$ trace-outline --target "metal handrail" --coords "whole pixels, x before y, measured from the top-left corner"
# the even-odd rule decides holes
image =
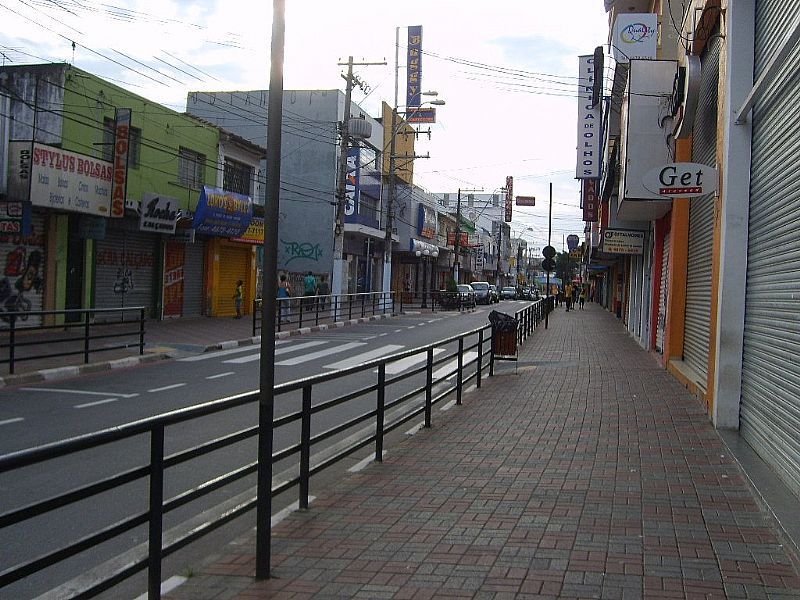
[[[148,522],[149,556],[104,572],[104,577],[80,593],[81,597],[91,597],[144,569],[148,569],[149,599],[156,600],[162,559],[196,539],[256,506],[258,499],[248,501],[199,528],[163,543],[163,521],[166,513],[256,471],[256,463],[242,465],[230,472],[199,484],[170,498],[164,498],[163,481],[166,468],[259,434],[274,435],[275,430],[290,423],[302,422],[300,439],[272,455],[272,464],[295,455],[301,464],[298,474],[269,487],[272,497],[294,486],[298,488],[300,507],[308,507],[310,477],[371,443],[375,443],[375,460],[381,462],[384,436],[420,414],[424,414],[424,427],[431,427],[431,407],[453,393],[461,405],[463,388],[474,379],[480,389],[484,370],[494,373],[493,331],[489,324],[430,344],[372,360],[347,368],[276,385],[275,397],[302,390],[302,406],[274,420],[270,431],[259,432],[256,426],[168,455],[164,451],[166,429],[171,426],[259,401],[259,391],[248,392],[165,413],[95,432],[0,456],[0,475],[39,463],[146,434],[150,441],[150,461],[119,474],[78,486],[66,492],[0,513],[0,529],[12,526],[138,479],[150,478],[149,510],[132,515],[59,548],[49,550],[32,559],[0,571],[0,589],[93,546]],[[363,396],[368,393],[375,393],[375,404],[370,409],[311,436],[311,421],[313,416],[338,404]],[[386,365],[422,353],[426,355],[424,368],[415,369],[417,375],[425,371],[425,384],[405,392],[395,399],[386,401],[387,388],[408,378],[403,374],[386,378]],[[378,381],[312,405],[311,399],[314,388],[331,381],[378,368]],[[375,427],[345,447],[311,465],[311,447],[371,419],[375,419]],[[516,312],[520,343],[531,335],[544,316],[544,302],[537,302]],[[456,357],[456,370],[434,381],[434,367]],[[459,349],[453,353],[443,352],[434,359],[434,348],[457,343]],[[402,405],[422,395],[424,399],[419,406],[410,406],[403,414]],[[477,356],[465,362],[463,353],[477,349]],[[434,384],[444,387],[434,395]],[[446,381],[455,373],[455,384]]]
[[[276,298],[276,317],[275,330],[280,331],[287,326],[294,325],[298,327],[317,325],[323,322],[330,323],[345,319],[361,318],[378,314],[393,314],[398,305],[393,292],[365,292],[336,295],[327,295],[293,296],[289,298]],[[252,314],[252,336],[260,335],[262,327],[262,298],[257,298],[253,301]]]
[[[13,375],[18,362],[77,355],[82,354],[84,358],[84,364],[88,364],[92,354],[138,346],[140,356],[144,354],[145,318],[145,306],[133,307],[49,310],[3,313],[3,319],[9,325],[0,332],[8,332],[8,341],[0,341],[0,350],[7,350],[8,358],[0,358],[0,364],[8,364],[9,373]],[[65,349],[53,352],[47,351],[19,356],[18,349],[40,346],[52,350],[56,344],[83,342],[79,349]],[[18,340],[19,334],[32,335],[39,332],[51,332],[55,330],[65,331],[66,336],[56,337],[48,334],[43,340],[28,339]],[[136,343],[105,345],[100,347],[92,346],[92,341],[114,339],[125,337],[137,339]],[[25,326],[18,325],[25,320],[39,318],[43,320],[63,321],[62,323]],[[135,327],[125,331],[112,330],[112,328],[129,325]],[[69,334],[78,327],[82,330],[82,335]],[[67,321],[69,316],[77,316],[76,321]],[[126,314],[134,313],[136,317],[126,319]],[[97,321],[97,316],[108,317]]]

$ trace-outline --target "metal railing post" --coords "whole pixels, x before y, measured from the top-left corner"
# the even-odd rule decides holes
[[[145,343],[144,339],[145,335],[145,309],[140,307],[140,313],[139,342],[139,352],[140,356],[144,354],[144,349]]]
[[[495,341],[496,331],[493,326],[491,330],[490,343],[490,354],[489,375],[490,377],[494,376],[495,351]]]
[[[366,296],[362,294],[361,297],[361,318],[364,318],[366,314],[365,309],[366,311]]]
[[[427,429],[431,427],[432,392],[433,378],[433,365],[434,355],[432,347],[427,350],[426,373],[426,384],[425,407],[425,421],[424,425]]]
[[[157,425],[151,431],[150,451],[149,504],[148,559],[148,600],[160,600],[162,544],[163,524],[163,476],[164,440],[164,425]]]
[[[299,317],[298,328],[302,328],[303,324],[303,310],[305,302],[304,301],[306,297],[304,296],[300,298],[299,305]]]
[[[311,408],[312,386],[304,386],[302,389],[302,406],[301,429],[300,454],[299,506],[302,510],[308,508],[310,470],[311,436]]]
[[[477,365],[477,373],[476,386],[479,390],[481,387],[482,368],[483,342],[483,331],[482,328],[479,332],[478,348]]]
[[[15,348],[16,326],[16,314],[10,316],[9,323],[10,328],[9,333],[9,373],[14,375],[15,361]]]
[[[252,314],[252,335],[254,338],[257,334],[257,321],[258,305],[258,301],[254,299],[253,301]]]
[[[89,355],[90,327],[89,316],[88,312],[84,312],[84,364],[89,364]]]
[[[385,412],[385,362],[381,362],[378,368],[377,408],[376,419],[376,434],[375,461],[382,462],[383,445]]]
[[[348,295],[348,320],[352,320],[352,312],[353,300],[352,295]]]
[[[457,380],[456,401],[456,405],[462,405],[463,370],[463,337],[460,337],[458,341],[458,353]]]

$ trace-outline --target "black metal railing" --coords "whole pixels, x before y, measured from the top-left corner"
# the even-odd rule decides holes
[[[0,331],[0,364],[8,364],[9,374],[14,374],[17,362],[31,361],[78,355],[83,355],[85,363],[89,363],[90,355],[116,350],[138,347],[140,356],[144,353],[145,319],[145,307],[52,310],[2,313],[5,325]],[[27,325],[31,322],[43,324]]]
[[[393,303],[393,292],[368,292],[351,294],[304,296],[276,299],[276,331],[280,331],[284,328],[297,328],[359,318],[381,314],[392,314],[396,307]],[[259,335],[262,327],[262,298],[254,300],[252,313],[252,328],[253,336]]]
[[[149,482],[148,507],[68,543],[44,549],[37,555],[0,571],[0,590],[139,527],[147,526],[148,550],[129,560],[108,563],[90,585],[76,593],[81,599],[95,596],[146,568],[149,600],[159,599],[162,560],[185,546],[256,507],[260,499],[252,496],[214,519],[167,536],[164,527],[165,514],[257,472],[258,462],[251,462],[165,498],[165,476],[168,470],[251,438],[283,432],[296,436],[272,454],[272,465],[291,463],[296,466],[285,480],[265,484],[273,497],[297,487],[300,508],[307,508],[311,477],[368,445],[374,444],[374,460],[381,462],[385,435],[420,415],[426,428],[431,426],[432,407],[452,394],[460,405],[464,389],[472,380],[479,389],[486,370],[494,374],[494,350],[490,324],[437,342],[348,368],[274,386],[275,399],[294,403],[263,432],[255,425],[167,454],[165,444],[169,428],[246,405],[257,405],[260,395],[255,391],[220,399],[65,440],[0,456],[0,477],[19,477],[20,470],[102,447],[104,453],[128,452],[131,439],[144,435],[149,463],[137,464],[111,476],[76,485],[65,493],[35,494],[35,500],[15,507],[9,497],[0,516],[0,531],[9,527],[29,527],[34,518],[43,517],[140,480]],[[516,312],[520,343],[532,334],[543,316],[542,301]],[[349,418],[323,429],[311,427],[320,414],[346,404],[350,405]],[[316,394],[329,392],[332,381],[361,376],[361,386],[339,395],[312,402]],[[345,439],[347,445],[336,444],[312,457],[312,447],[339,439],[355,427],[362,428]],[[418,356],[417,366],[387,374],[388,365]],[[270,529],[269,519],[258,527]]]

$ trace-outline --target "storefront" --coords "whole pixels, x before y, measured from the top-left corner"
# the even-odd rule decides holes
[[[2,269],[0,276],[0,328],[8,327],[9,321],[5,314],[9,312],[27,312],[43,310],[44,306],[46,250],[46,219],[44,211],[32,210],[29,204],[25,209],[22,202],[2,202],[0,206],[0,220],[5,224],[0,232],[0,253]],[[23,317],[17,322],[17,326],[36,326],[41,324],[41,317]],[[28,212],[25,216],[23,227],[23,212]]]

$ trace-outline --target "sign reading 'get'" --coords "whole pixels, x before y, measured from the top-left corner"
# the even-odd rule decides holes
[[[682,198],[706,195],[718,191],[718,170],[710,166],[697,163],[670,163],[648,171],[642,178],[642,183],[645,188],[654,193],[673,198]]]

